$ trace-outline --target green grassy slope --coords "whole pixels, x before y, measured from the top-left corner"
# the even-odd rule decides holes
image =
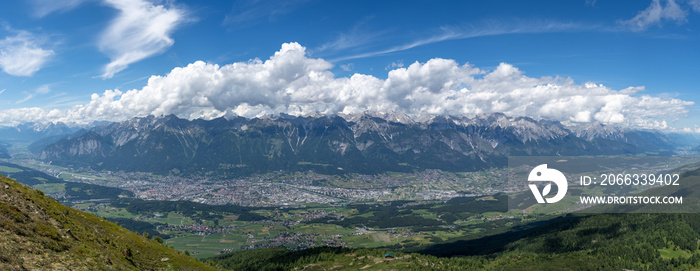
[[[46,196],[42,192],[30,188],[4,176],[0,176],[0,270],[24,270],[41,269],[64,270],[216,270],[211,267],[182,254],[155,241],[129,231],[115,224],[90,214],[69,208]]]

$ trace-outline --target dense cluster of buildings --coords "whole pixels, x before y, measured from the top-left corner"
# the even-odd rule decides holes
[[[342,235],[325,235],[313,233],[286,232],[280,233],[277,236],[265,238],[252,238],[247,240],[248,244],[241,246],[240,250],[275,247],[285,247],[292,250],[299,250],[316,246],[324,246],[339,247],[345,245],[345,242],[341,241]]]
[[[297,206],[310,203],[333,204],[361,201],[406,200],[448,200],[455,197],[468,195],[494,192],[492,187],[478,187],[474,183],[487,183],[492,176],[478,176],[473,173],[466,177],[435,170],[428,170],[412,173],[368,175],[358,174],[349,174],[345,176],[332,176],[309,172],[286,173],[280,172],[273,172],[232,179],[187,177],[171,175],[161,176],[138,172],[93,171],[88,169],[82,169],[81,177],[67,178],[74,181],[124,189],[133,192],[137,198],[148,200],[174,201],[182,200],[214,205],[234,204],[244,206],[264,207],[281,206]],[[44,168],[43,171],[57,176],[66,173]],[[472,178],[471,183],[466,179]]]
[[[207,225],[203,224],[177,225],[169,224],[156,224],[156,230],[160,232],[167,231],[175,231],[184,232],[197,235],[201,235],[203,236],[218,233],[229,233],[234,232],[236,227],[233,225],[215,227],[211,227]]]

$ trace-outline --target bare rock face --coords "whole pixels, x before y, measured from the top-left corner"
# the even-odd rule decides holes
[[[455,171],[471,171],[492,167],[504,166],[508,155],[595,155],[628,154],[674,150],[674,142],[659,132],[625,130],[595,123],[567,127],[558,122],[521,117],[510,117],[499,113],[468,116],[410,116],[395,112],[366,112],[358,114],[292,116],[283,114],[250,119],[238,117],[209,120],[186,120],[173,116],[136,118],[120,123],[114,123],[98,126],[83,134],[58,141],[45,147],[40,158],[60,164],[84,166],[100,169],[166,173],[170,171],[195,173],[221,171],[219,165],[224,164],[242,165],[222,172],[233,175],[280,170],[312,170],[333,173],[355,172],[366,173],[436,169]]]

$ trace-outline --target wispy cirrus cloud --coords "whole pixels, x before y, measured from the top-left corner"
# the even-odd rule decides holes
[[[51,92],[51,88],[49,84],[44,84],[35,89],[32,93],[28,93],[25,97],[17,101],[16,100],[16,104],[21,104],[30,100],[38,96],[47,94]]]
[[[385,70],[392,70],[398,68],[402,68],[406,65],[403,62],[403,60],[399,60],[391,63],[386,67],[385,66]]]
[[[245,1],[239,1],[234,4],[233,10],[226,15],[222,23],[223,25],[236,26],[250,26],[266,21],[264,20],[273,21],[278,17],[292,12],[311,0],[289,0],[285,1],[265,0],[249,0]]]
[[[586,26],[576,23],[535,21],[535,22],[518,21],[507,23],[499,21],[491,21],[478,25],[450,26],[441,27],[435,30],[425,38],[416,39],[407,43],[394,46],[386,49],[351,55],[338,57],[331,60],[332,62],[378,56],[404,51],[426,45],[445,41],[465,39],[489,36],[529,33],[545,33],[593,29],[598,26]]]
[[[123,70],[133,63],[163,52],[173,45],[174,41],[170,36],[177,26],[186,21],[186,11],[174,6],[157,5],[143,0],[105,0],[106,4],[120,11],[119,15],[112,21],[106,31],[101,35],[98,45],[100,50],[110,56],[111,62],[105,66],[104,72],[101,77],[105,79],[111,78],[117,73]]]
[[[691,7],[693,10],[694,11],[700,13],[700,0],[689,0],[688,2]]]
[[[85,103],[83,102],[81,97],[73,96],[67,96],[67,93],[63,92],[65,93],[61,93],[48,97],[52,100],[51,101],[43,106],[45,108],[68,108],[74,106],[81,105],[79,104]]]
[[[666,21],[674,21],[682,25],[687,19],[688,13],[692,11],[700,13],[700,0],[690,0],[679,2],[675,0],[653,0],[648,8],[639,12],[633,19],[617,21],[617,25],[593,24],[586,24],[570,22],[550,21],[526,21],[522,20],[506,21],[492,20],[479,23],[459,26],[444,26],[436,29],[420,38],[384,49],[368,51],[356,54],[351,54],[330,59],[333,62],[378,56],[409,50],[417,47],[452,40],[457,40],[482,37],[515,34],[525,34],[550,33],[572,31],[585,31],[589,30],[606,32],[633,31],[642,31],[653,25],[660,24]],[[336,39],[321,46],[313,51],[322,51],[332,49],[342,49],[355,48],[382,35],[375,35],[367,31],[361,31],[356,27],[347,32],[342,34]],[[587,0],[585,5],[594,6],[596,1]]]
[[[101,33],[98,42],[99,49],[110,57],[111,62],[107,64],[101,77],[107,79],[112,77],[119,72],[125,69],[131,64],[160,53],[166,50],[174,44],[174,40],[170,37],[175,28],[186,20],[186,11],[181,8],[173,6],[172,1],[162,5],[154,3],[148,0],[100,0],[99,2],[120,11],[117,17],[113,19],[105,31]],[[97,1],[93,0],[32,0],[35,16],[40,18],[55,12],[63,12],[71,10],[86,2]]]
[[[681,23],[685,21],[688,13],[674,0],[665,0],[663,4],[661,0],[653,0],[650,5],[645,10],[641,11],[634,17],[628,20],[619,21],[622,25],[626,26],[635,31],[641,31],[645,30],[650,26],[660,24],[664,21],[674,21],[678,23]]]
[[[35,91],[38,94],[47,94],[52,91],[51,90],[50,85],[46,84],[38,87]]]
[[[46,38],[40,35],[36,35],[26,31],[14,31],[17,35],[4,37],[0,42],[0,68],[6,73],[13,76],[31,76],[45,66],[51,57],[55,54],[53,50],[41,48],[45,43]]]
[[[21,104],[33,98],[34,96],[34,94],[28,94],[26,97],[17,101],[16,100],[16,104]]]
[[[367,26],[372,17],[367,17],[356,24],[349,30],[339,34],[334,40],[327,42],[314,49],[312,53],[332,53],[360,47],[370,44],[387,33],[389,31],[370,31]]]
[[[32,0],[31,2],[34,6],[34,15],[40,18],[45,16],[54,12],[63,12],[71,10],[83,3],[90,0]]]
[[[353,70],[354,69],[354,65],[353,63],[349,63],[349,64],[340,65],[340,68],[343,70],[348,72]]]

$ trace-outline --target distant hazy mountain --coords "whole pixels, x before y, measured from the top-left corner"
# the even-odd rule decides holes
[[[673,149],[680,145],[688,144],[691,139],[683,137],[681,134],[666,134],[656,131],[648,131],[628,130],[612,126],[607,126],[595,122],[571,126],[567,128],[576,136],[586,140],[607,139],[627,143],[643,149],[653,149],[657,147],[664,149]]]
[[[65,135],[67,134],[49,136],[39,139],[30,144],[27,148],[30,151],[36,154],[41,154],[41,153],[45,147],[62,139],[70,139],[78,137],[90,131],[85,129],[81,129],[71,134]]]
[[[672,151],[677,145],[665,135],[657,132],[627,130],[601,125],[597,123],[567,127],[558,122],[494,114],[471,116],[423,116],[412,118],[400,113],[367,113],[358,114],[296,117],[287,115],[249,119],[239,117],[230,119],[220,118],[208,121],[179,119],[175,116],[135,118],[125,122],[101,125],[79,135],[60,140],[45,147],[41,153],[41,159],[63,165],[86,166],[98,169],[157,172],[227,173],[232,175],[279,170],[313,170],[327,173],[405,171],[428,168],[455,171],[470,171],[506,165],[508,155],[610,155],[615,154],[660,153]]]
[[[56,123],[52,123],[31,123],[21,124],[15,127],[0,127],[0,140],[10,143],[17,142],[30,143],[43,138],[50,137],[58,137],[72,134],[75,130],[60,122]]]

